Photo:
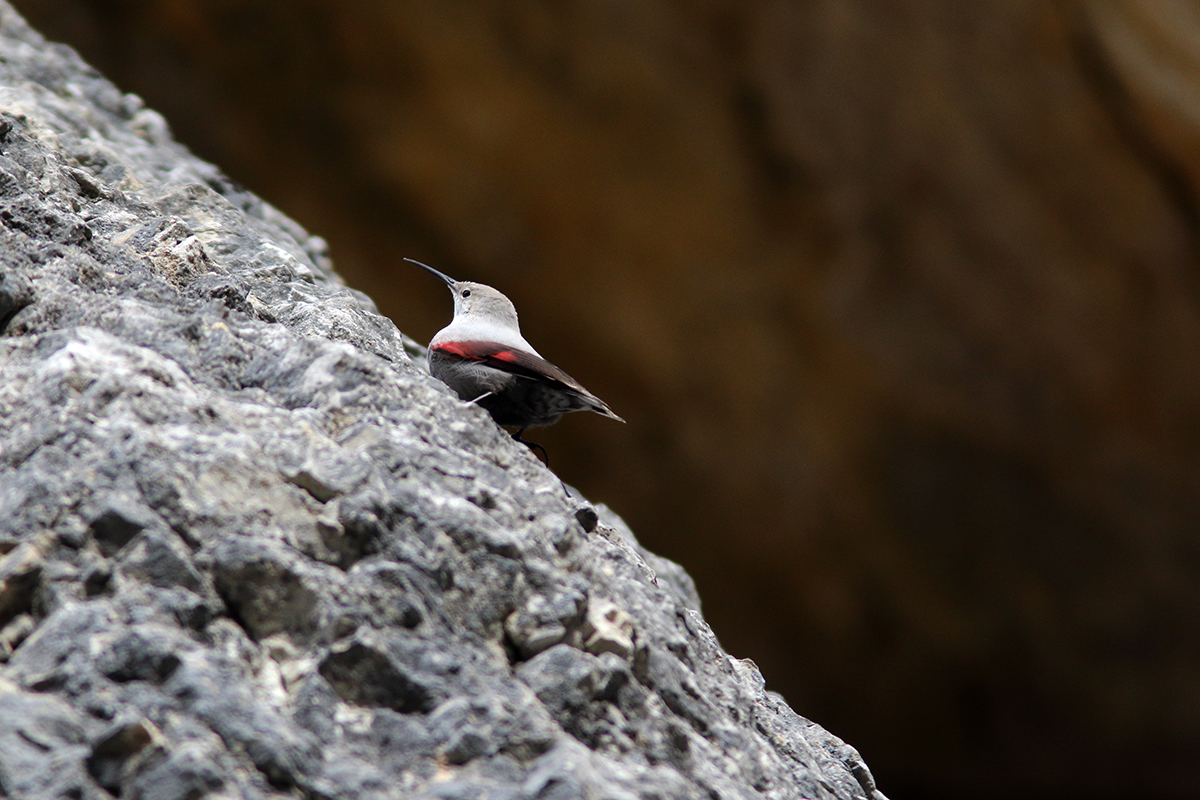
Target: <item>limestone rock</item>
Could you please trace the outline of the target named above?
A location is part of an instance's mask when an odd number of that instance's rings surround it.
[[[602,507],[580,515],[580,500],[477,407],[460,402],[410,361],[411,342],[333,274],[323,243],[174,143],[161,117],[108,83],[67,48],[49,45],[0,2],[0,640],[0,795],[34,798],[343,797],[880,798],[858,754],[766,692],[757,669],[724,653],[703,619],[690,580],[679,568],[642,550],[618,518]]]

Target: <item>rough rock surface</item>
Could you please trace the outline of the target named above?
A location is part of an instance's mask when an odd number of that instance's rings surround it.
[[[766,691],[756,667],[725,654],[703,620],[691,581],[678,566],[643,551],[617,516],[568,495],[558,479],[474,406],[461,403],[409,360],[413,345],[333,274],[321,242],[172,142],[162,117],[116,89],[64,47],[48,44],[0,2],[0,796],[85,798],[308,797],[552,798],[881,797],[857,753]]]

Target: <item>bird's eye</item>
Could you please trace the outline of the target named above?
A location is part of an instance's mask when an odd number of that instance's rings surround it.
[[[461,293],[461,297],[466,298],[470,296],[472,292],[468,289],[464,289]]]

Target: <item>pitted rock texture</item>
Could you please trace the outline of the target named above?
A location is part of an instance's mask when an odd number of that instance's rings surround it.
[[[333,273],[322,243],[174,143],[161,117],[107,83],[68,49],[47,43],[0,2],[0,765],[0,796],[37,798],[360,797],[499,798],[880,798],[858,753],[766,692],[756,667],[725,654],[704,622],[691,580],[680,568],[643,550],[616,515],[582,501],[475,406],[461,403],[408,358],[419,350]]]

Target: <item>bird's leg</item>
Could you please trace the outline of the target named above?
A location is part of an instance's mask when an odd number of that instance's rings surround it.
[[[536,454],[539,450],[541,452],[543,461],[546,467],[549,468],[548,459],[548,454],[545,448],[541,444],[521,439],[522,435],[527,427],[521,427],[517,432],[512,435],[513,439],[525,445]]]
[[[494,391],[489,391],[480,395],[472,400],[468,402],[472,404],[476,404],[480,401],[494,394]]]
[[[521,437],[527,427],[522,427],[511,436],[514,440],[523,444],[536,454],[540,450],[544,464],[549,470],[548,454],[545,448],[540,444],[522,439]],[[559,480],[565,494],[570,498],[572,495],[566,484],[559,477]]]

